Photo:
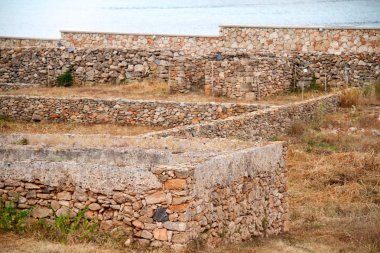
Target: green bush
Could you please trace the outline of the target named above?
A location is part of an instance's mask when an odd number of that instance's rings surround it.
[[[29,216],[31,210],[30,209],[22,210],[18,210],[16,201],[11,200],[7,203],[3,203],[0,199],[0,228],[6,230],[21,231],[25,229],[27,219]]]
[[[377,100],[380,100],[380,80],[377,80],[375,84],[375,95]]]
[[[89,239],[93,234],[98,225],[95,221],[90,220],[89,218],[85,217],[85,213],[88,209],[83,209],[78,212],[74,217],[70,217],[70,212],[65,215],[59,216],[55,218],[54,223],[48,224],[42,220],[37,224],[40,228],[40,233],[42,229],[45,233],[45,238],[49,238],[52,240],[57,240],[61,242],[67,242],[70,238],[70,241],[81,241]]]
[[[71,67],[64,72],[64,73],[57,77],[57,82],[58,86],[68,87],[73,85],[74,81],[72,74],[72,67]]]
[[[316,81],[317,79],[315,73],[313,73],[312,79],[309,85],[309,90],[319,90],[320,88]]]

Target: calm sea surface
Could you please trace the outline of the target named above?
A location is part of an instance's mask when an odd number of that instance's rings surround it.
[[[217,35],[219,24],[264,25],[294,25],[317,26],[363,26],[380,27],[380,0],[0,0],[0,36],[17,36],[51,38],[59,38],[59,30],[101,31],[118,32],[157,33],[182,34]]]

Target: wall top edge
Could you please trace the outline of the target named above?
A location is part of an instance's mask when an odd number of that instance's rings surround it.
[[[113,35],[125,35],[144,36],[156,36],[175,37],[197,37],[206,38],[220,38],[220,36],[218,35],[196,35],[172,34],[160,34],[140,33],[127,33],[111,32],[107,32],[87,31],[76,31],[64,30],[60,30],[61,33],[72,33],[79,34],[83,33],[88,34],[103,34],[108,35],[106,34]]]
[[[171,100],[147,100],[141,99],[119,98],[100,98],[84,96],[78,96],[72,97],[66,96],[62,97],[54,96],[45,96],[23,95],[14,95],[0,94],[0,100],[3,99],[15,98],[16,99],[22,98],[31,99],[44,99],[67,100],[73,100],[77,101],[80,100],[103,101],[121,102],[134,103],[146,103],[169,104],[188,105],[188,106],[195,105],[225,105],[255,107],[262,109],[274,108],[277,107],[270,104],[249,103],[243,102],[186,102]]]
[[[272,29],[270,28],[277,29],[323,29],[330,30],[334,29],[339,30],[380,30],[380,27],[363,27],[343,26],[278,26],[258,25],[219,25],[220,28],[258,28],[265,29],[263,28]]]
[[[54,41],[58,41],[61,39],[57,38],[44,38],[28,37],[20,37],[14,36],[16,37],[10,36],[0,36],[0,39],[8,39],[29,40],[37,40]]]

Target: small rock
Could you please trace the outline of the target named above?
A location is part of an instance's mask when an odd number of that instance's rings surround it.
[[[166,201],[166,195],[163,191],[159,191],[155,193],[151,195],[150,195],[145,198],[146,202],[148,205],[153,204],[161,203]]]
[[[67,192],[61,192],[57,194],[57,199],[60,200],[71,200],[71,193]]]
[[[178,231],[182,232],[186,231],[187,227],[186,223],[182,222],[174,222],[168,221],[164,223],[164,227],[169,230]]]
[[[187,184],[185,179],[170,179],[172,180],[167,180],[164,184],[164,188],[167,190],[178,190],[185,189]]]
[[[154,238],[157,240],[163,241],[167,241],[168,240],[167,231],[166,229],[162,229],[156,228],[158,229],[154,229],[153,234]]]
[[[88,209],[92,211],[96,211],[101,209],[101,206],[97,203],[91,203],[88,207]]]
[[[52,209],[45,207],[38,206],[32,210],[31,216],[35,218],[45,218],[52,215],[53,213]]]
[[[159,207],[155,210],[153,218],[154,220],[154,221],[158,222],[162,222],[169,221],[169,218],[167,212],[166,213],[166,208],[160,207]]]
[[[138,220],[136,220],[132,222],[132,225],[137,228],[144,229],[144,224],[140,221]]]

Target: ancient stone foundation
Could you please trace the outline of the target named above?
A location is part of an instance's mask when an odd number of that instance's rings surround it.
[[[87,207],[86,215],[98,221],[102,230],[111,231],[119,230],[129,242],[155,247],[169,247],[176,250],[183,249],[196,240],[201,240],[213,245],[223,243],[244,241],[256,236],[277,234],[287,230],[289,219],[287,197],[286,172],[284,158],[286,147],[280,142],[255,144],[247,142],[217,139],[212,140],[198,139],[191,140],[167,138],[163,139],[98,136],[79,136],[61,135],[1,135],[0,139],[4,145],[0,149],[0,193],[3,199],[17,199],[20,208],[33,208],[32,217],[36,219],[53,219],[57,216],[69,213],[74,214]],[[22,137],[28,140],[28,145],[24,146],[16,145]],[[75,141],[76,149],[70,148]]]

